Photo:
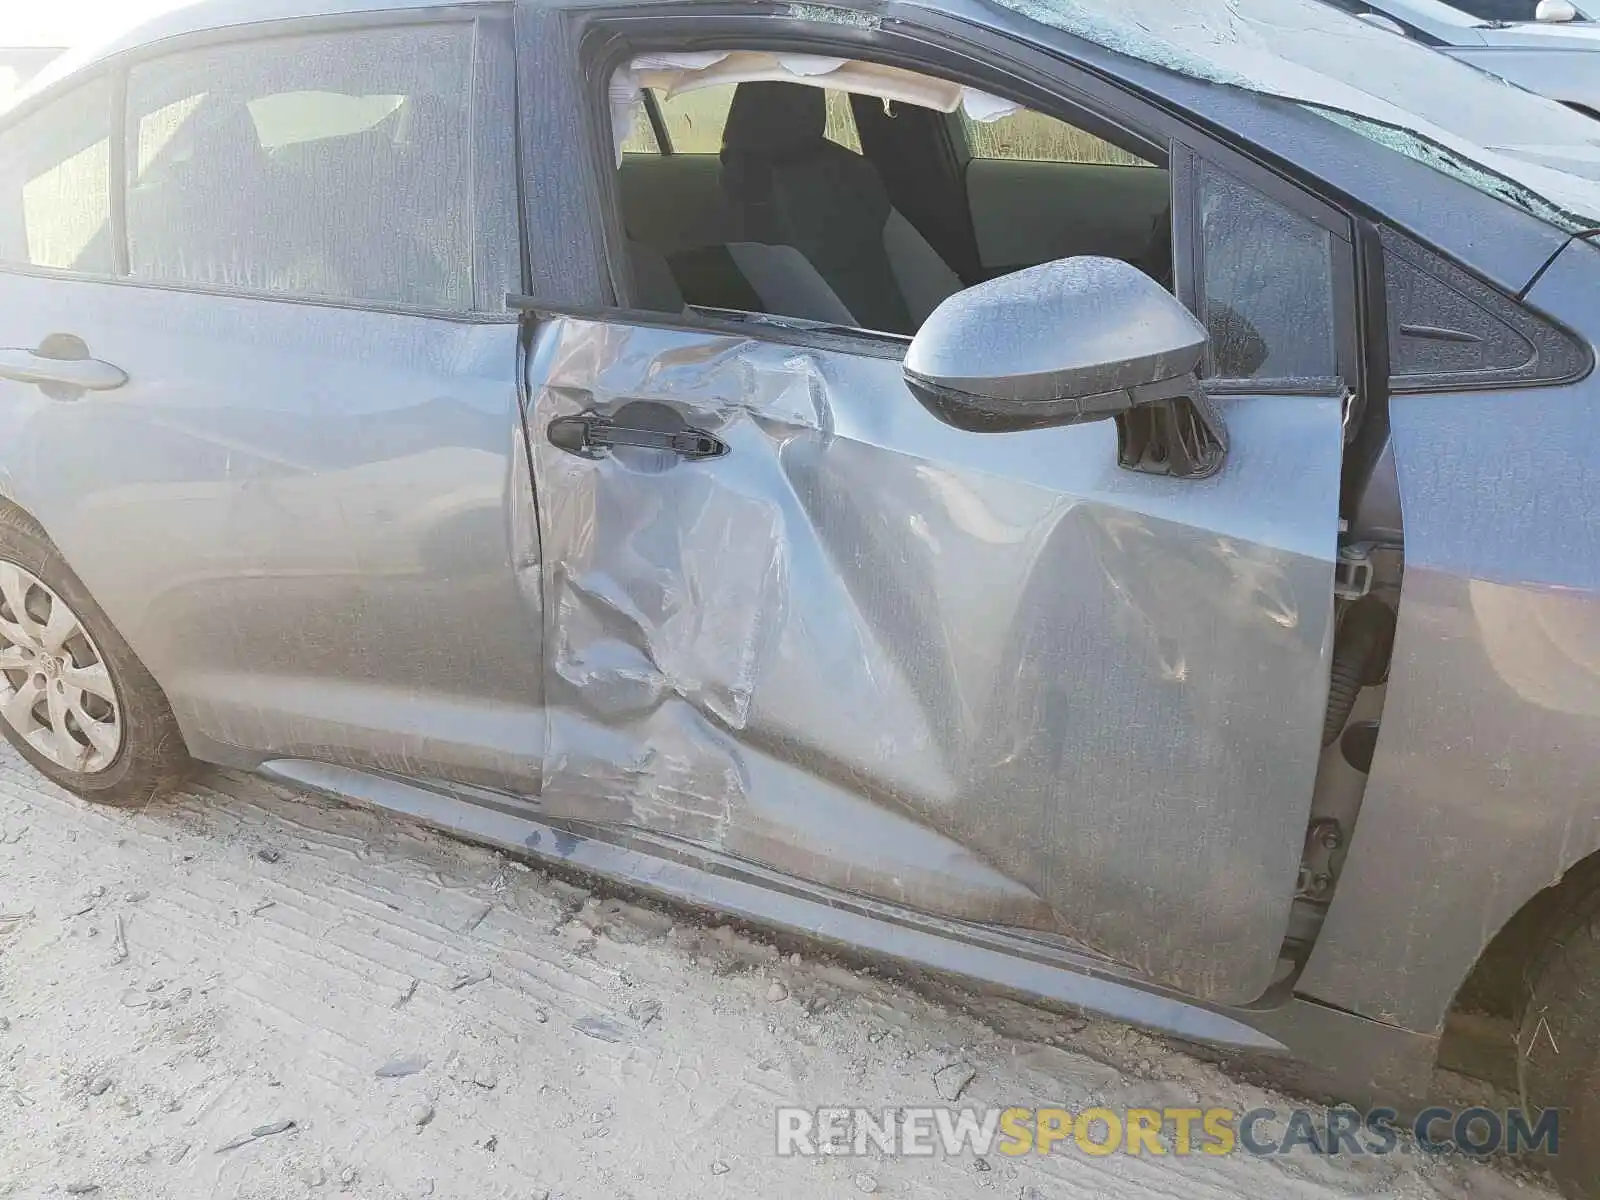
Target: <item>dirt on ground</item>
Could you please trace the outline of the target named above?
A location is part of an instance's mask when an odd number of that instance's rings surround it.
[[[909,986],[677,913],[617,899],[399,819],[229,773],[205,773],[184,792],[135,813],[93,807],[54,788],[0,748],[0,1197],[461,1197],[476,1200],[842,1197],[1133,1198],[1550,1197],[1536,1177],[1500,1166],[1409,1153],[1378,1157],[1125,1156],[777,1157],[773,1111],[779,1104],[868,1106],[987,1105],[1291,1107],[1293,1101],[1238,1081],[1124,1025],[1067,1018],[937,985]]]

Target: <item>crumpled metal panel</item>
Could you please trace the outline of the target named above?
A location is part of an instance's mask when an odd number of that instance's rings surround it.
[[[545,812],[637,826],[696,840],[807,878],[959,918],[1061,932],[1160,981],[1218,1001],[1252,1000],[1269,982],[1287,919],[1314,778],[1325,692],[1341,432],[1338,400],[1303,396],[1222,400],[1235,450],[1216,478],[1190,483],[1119,471],[1111,423],[1006,435],[964,433],[936,421],[904,388],[898,356],[821,350],[705,333],[557,318],[539,329],[529,371],[546,593],[548,730]],[[727,456],[702,462],[626,447],[594,460],[553,448],[545,432],[553,418],[641,403],[667,406],[729,445]]]

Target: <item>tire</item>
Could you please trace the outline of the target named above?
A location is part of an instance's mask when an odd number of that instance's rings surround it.
[[[43,529],[22,512],[0,504],[0,732],[34,768],[54,782],[89,801],[116,806],[142,805],[179,783],[192,768],[182,736],[162,690],[56,550]],[[58,653],[41,649],[55,639],[44,626],[58,617],[77,621]],[[27,610],[20,622],[13,608],[21,601]],[[90,686],[73,686],[92,679]]]
[[[1518,1065],[1523,1101],[1528,1109],[1556,1108],[1559,1112],[1559,1153],[1547,1162],[1566,1196],[1579,1200],[1600,1200],[1600,1003],[1600,888],[1594,888],[1564,917],[1527,974],[1530,982],[1518,1020]]]

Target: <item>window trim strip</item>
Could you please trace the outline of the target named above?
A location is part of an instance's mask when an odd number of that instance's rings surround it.
[[[120,64],[111,76],[110,85],[108,188],[109,197],[108,232],[111,244],[112,276],[119,279],[130,277],[127,219],[127,148],[126,107],[128,70],[125,64]]]

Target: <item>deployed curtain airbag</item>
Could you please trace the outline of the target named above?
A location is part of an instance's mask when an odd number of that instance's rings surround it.
[[[901,68],[825,56],[757,51],[707,51],[640,56],[614,74],[609,90],[614,142],[619,163],[623,146],[632,133],[637,96],[645,87],[667,99],[705,87],[761,81],[789,82],[877,97],[887,102],[902,102],[947,113],[962,109],[971,120],[989,123],[1019,110],[1019,104],[953,83]]]

